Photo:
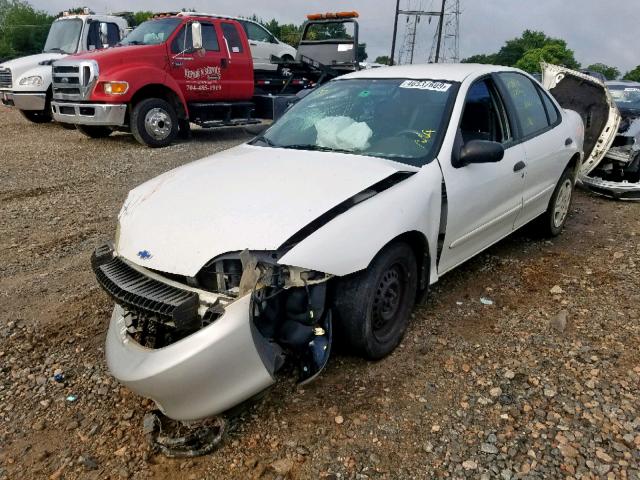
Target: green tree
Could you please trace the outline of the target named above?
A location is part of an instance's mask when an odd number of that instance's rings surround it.
[[[462,63],[467,63],[488,64],[496,64],[496,54],[477,54],[462,60]]]
[[[621,73],[618,68],[601,63],[596,63],[591,65],[586,68],[591,71],[602,73],[607,80],[614,80],[618,78]]]
[[[389,56],[385,55],[381,56],[376,57],[375,62],[376,63],[382,64],[385,65],[391,65],[391,60]]]
[[[576,61],[573,50],[569,49],[564,40],[547,36],[543,31],[525,30],[520,37],[506,41],[503,47],[496,53],[475,55],[463,60],[463,63],[477,63],[514,66],[533,73],[539,71],[539,61],[558,64],[573,68],[579,68],[580,64]]]
[[[623,78],[625,80],[640,82],[640,64],[633,69],[626,73]]]
[[[133,13],[131,20],[134,23],[130,26],[134,27],[139,25],[144,22],[148,20],[153,16],[153,12],[149,11],[138,11]]]
[[[43,47],[51,24],[55,18],[42,11],[37,11],[24,0],[0,0],[0,58],[13,58],[41,52]]]
[[[367,60],[368,56],[367,52],[366,51],[366,43],[359,43],[357,49],[357,61],[359,62],[363,62]]]
[[[581,65],[575,60],[573,51],[567,49],[563,42],[559,43],[550,43],[541,48],[532,49],[527,52],[516,62],[515,67],[530,73],[540,72],[540,63],[543,62],[565,66],[569,68],[576,69]]]

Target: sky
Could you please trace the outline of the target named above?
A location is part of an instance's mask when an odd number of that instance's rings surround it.
[[[460,19],[460,51],[462,58],[475,54],[496,52],[508,39],[517,37],[526,29],[542,30],[550,36],[563,38],[575,52],[577,60],[586,66],[592,63],[601,62],[618,67],[623,73],[640,64],[640,51],[636,47],[636,36],[639,14],[637,0],[460,0],[462,13]],[[253,14],[265,19],[275,18],[282,23],[301,23],[307,13],[355,10],[360,13],[360,41],[366,43],[370,62],[377,56],[390,54],[396,0],[327,0],[321,1],[271,0],[142,0],[134,1],[116,0],[28,0],[34,7],[53,13],[78,5],[87,6],[97,12],[136,10],[170,11],[188,7],[204,12],[235,16],[249,16]],[[433,40],[436,21],[429,24],[425,18],[420,24],[417,33],[414,63],[427,62]],[[401,9],[439,10],[441,0],[401,0]],[[405,36],[406,20],[401,18],[398,36],[398,52]]]

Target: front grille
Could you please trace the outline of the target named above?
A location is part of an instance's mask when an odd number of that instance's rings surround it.
[[[144,317],[152,316],[170,324],[178,330],[183,331],[192,331],[201,327],[201,318],[198,314],[199,299],[197,293],[177,288],[146,276],[130,266],[121,259],[113,256],[108,246],[100,246],[94,253],[92,257],[92,265],[98,281],[104,290],[120,305],[129,311],[135,312]]]
[[[10,69],[6,68],[0,68],[0,88],[12,88],[12,74]]]
[[[52,68],[53,76],[52,81],[53,97],[58,100],[83,100],[87,99],[96,83],[98,78],[98,64],[94,61],[84,61],[62,60],[54,63]]]

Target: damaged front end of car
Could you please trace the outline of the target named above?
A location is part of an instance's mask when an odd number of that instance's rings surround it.
[[[119,255],[109,243],[97,248],[92,257],[92,265],[100,285],[116,301],[107,337],[106,352],[108,366],[115,377],[134,392],[154,400],[162,412],[170,418],[183,421],[199,419],[219,414],[253,397],[275,383],[278,374],[297,370],[297,382],[309,382],[323,370],[330,356],[332,337],[332,314],[327,302],[327,288],[331,275],[279,264],[279,252],[237,252],[219,256],[204,265],[194,277],[169,274],[142,267]]]

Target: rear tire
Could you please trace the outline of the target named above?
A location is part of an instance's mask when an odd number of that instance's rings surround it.
[[[138,142],[144,145],[154,148],[161,148],[170,145],[175,139],[179,132],[179,120],[173,106],[168,102],[159,98],[149,98],[141,101],[133,107],[131,115],[131,131]]]
[[[556,237],[562,232],[569,214],[572,200],[575,183],[574,171],[570,165],[563,173],[553,193],[547,210],[538,220],[542,234],[549,237]]]
[[[39,111],[28,111],[20,110],[20,112],[24,118],[33,123],[40,124],[47,123],[51,122],[52,118],[51,112],[47,110]]]
[[[399,344],[405,332],[410,314],[415,301],[417,289],[417,262],[412,250],[406,243],[395,243],[386,247],[379,253],[366,270],[339,279],[336,285],[334,307],[339,320],[335,323],[336,335],[349,353],[355,353],[368,359],[377,360],[389,355]]]
[[[75,128],[81,133],[85,136],[94,139],[106,138],[114,132],[111,128],[103,126],[83,125],[76,125]]]

